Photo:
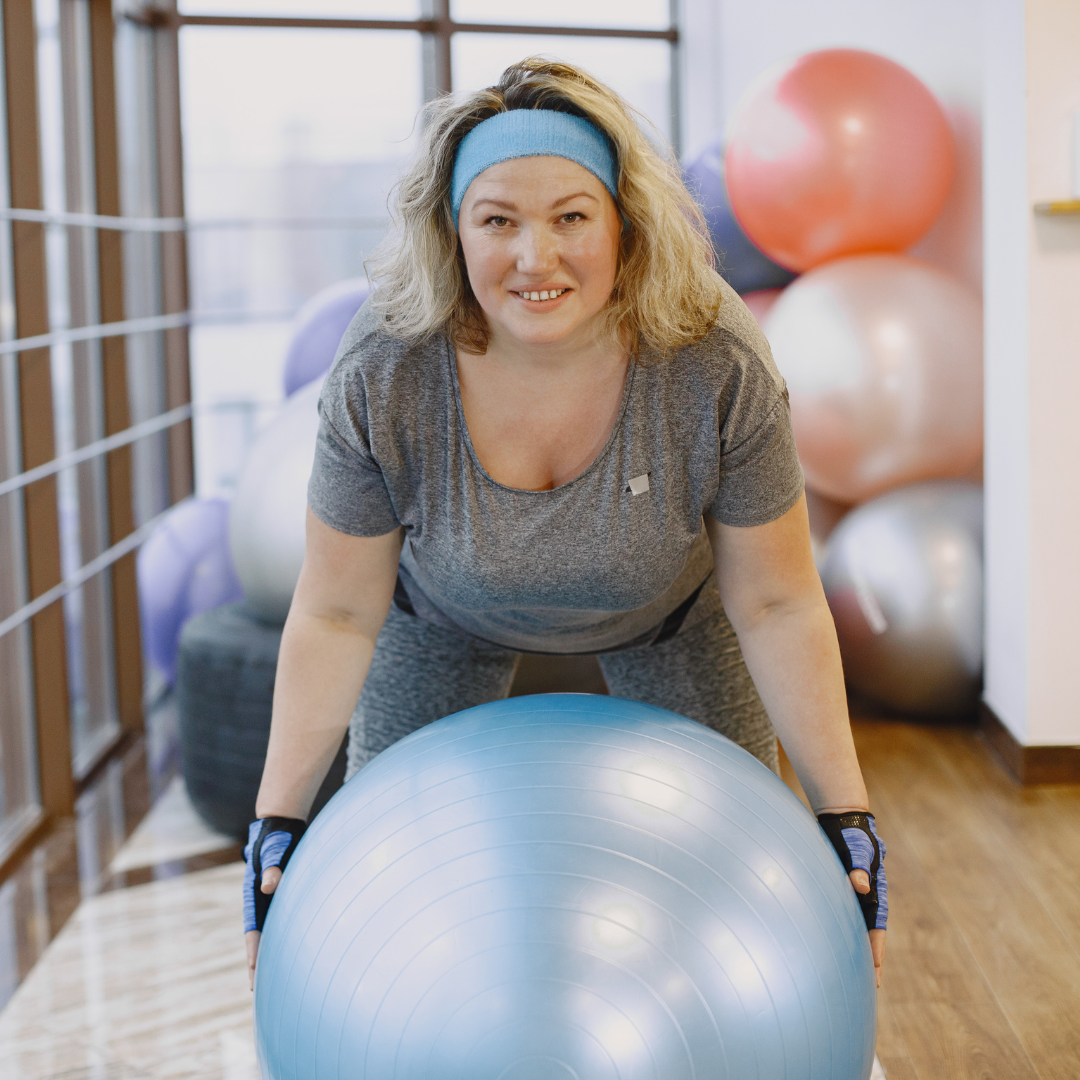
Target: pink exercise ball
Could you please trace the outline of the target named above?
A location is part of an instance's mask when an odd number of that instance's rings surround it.
[[[963,477],[976,467],[982,452],[982,319],[980,298],[967,286],[940,269],[903,255],[863,255],[836,261],[806,273],[786,289],[771,311],[764,328],[777,364],[788,384],[795,437],[808,485],[826,497],[856,504],[897,486],[926,479]]]
[[[873,251],[903,251],[915,243],[935,222],[950,192],[955,168],[955,144],[946,116],[930,90],[906,68],[877,54],[855,49],[829,49],[807,54],[767,73],[750,91],[736,113],[726,151],[726,179],[733,212],[746,233],[772,260],[801,272],[840,256]]]

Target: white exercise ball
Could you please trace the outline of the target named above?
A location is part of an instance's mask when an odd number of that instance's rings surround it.
[[[874,254],[834,260],[803,275],[785,289],[768,314],[764,328],[780,372],[787,381],[795,440],[809,487],[838,502],[858,503],[902,485],[937,478],[964,478],[978,465],[982,452],[982,316],[980,299],[964,284],[938,268],[901,254]]]
[[[323,380],[319,379],[296,392],[283,406],[280,414],[255,438],[239,478],[230,513],[230,540],[234,564],[248,604],[258,614],[269,621],[285,621],[304,557],[307,487],[312,468],[319,421],[317,406]]]
[[[963,481],[931,481],[892,491],[849,512],[830,537],[821,577],[835,622],[847,681],[851,687],[893,709],[932,716],[954,716],[971,711],[977,704],[983,656],[982,488]]]

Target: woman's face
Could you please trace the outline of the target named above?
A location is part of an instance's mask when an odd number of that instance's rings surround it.
[[[608,302],[616,275],[621,223],[616,205],[601,181],[585,168],[562,157],[534,156],[499,163],[482,172],[469,186],[459,211],[459,232],[471,286],[488,322],[494,347],[502,341],[530,345],[587,343],[593,334],[596,318]]]

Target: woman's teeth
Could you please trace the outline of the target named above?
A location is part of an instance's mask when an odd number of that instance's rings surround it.
[[[562,295],[567,289],[557,289],[555,290],[548,290],[525,292],[519,292],[518,294],[521,298],[534,301],[543,301],[556,298]]]

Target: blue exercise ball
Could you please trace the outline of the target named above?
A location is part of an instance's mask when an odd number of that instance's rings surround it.
[[[603,696],[559,694],[515,698],[473,708],[424,727],[384,751],[343,787],[311,825],[290,863],[266,920],[254,990],[256,1046],[264,1080],[866,1080],[872,1069],[876,1028],[876,984],[865,925],[842,865],[812,816],[781,781],[747,752],[705,727],[659,708]]]
[[[206,610],[243,599],[243,591],[233,564],[228,537],[229,504],[223,499],[196,499],[185,500],[167,514],[140,549],[136,561],[142,634],[147,653],[168,684],[175,682],[180,632],[189,618]]]
[[[342,281],[323,290],[310,299],[295,316],[295,328],[287,352],[283,372],[284,394],[288,396],[324,375],[331,366],[344,333],[369,294],[369,286],[365,278]]]
[[[684,181],[704,212],[713,242],[720,260],[719,270],[731,286],[739,293],[784,287],[795,278],[795,274],[771,260],[752,243],[740,226],[732,211],[725,184],[722,145],[718,142],[709,147],[684,170]]]

